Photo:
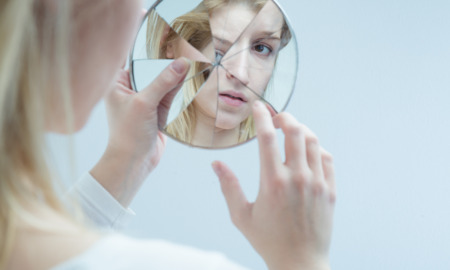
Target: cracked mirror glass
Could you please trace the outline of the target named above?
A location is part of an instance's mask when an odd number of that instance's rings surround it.
[[[298,68],[298,56],[296,40],[288,20],[277,2],[265,0],[211,0],[197,1],[175,0],[163,0],[148,4],[149,9],[138,33],[130,58],[130,74],[132,85],[135,91],[142,91],[175,59],[182,57],[189,59],[191,66],[187,76],[175,89],[179,89],[174,98],[166,122],[159,128],[169,137],[191,146],[213,149],[231,147],[248,141],[256,136],[252,114],[252,103],[259,99],[275,114],[285,109],[293,92]]]

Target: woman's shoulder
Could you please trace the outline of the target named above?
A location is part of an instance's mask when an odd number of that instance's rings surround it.
[[[140,240],[131,238],[118,234],[112,234],[105,236],[84,253],[68,261],[53,268],[53,270],[92,269],[194,269],[198,270],[203,269],[230,269],[243,270],[244,268],[230,261],[222,253],[207,251],[203,251],[192,247],[180,245],[161,240]]]

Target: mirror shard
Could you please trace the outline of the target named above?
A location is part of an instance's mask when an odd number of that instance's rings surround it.
[[[295,37],[287,19],[275,1],[267,0],[207,0],[201,1],[166,0],[158,1],[148,13],[140,29],[131,57],[131,69],[130,74],[133,87],[137,91],[144,89],[169,63],[180,56],[191,60],[191,67],[184,81],[180,83],[168,114],[166,125],[160,128],[171,137],[188,145],[211,149],[235,146],[251,139],[255,136],[251,106],[255,100],[261,100],[275,113],[284,110],[292,94],[297,74],[297,46]]]

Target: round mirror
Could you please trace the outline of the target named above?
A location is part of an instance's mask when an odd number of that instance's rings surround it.
[[[192,146],[207,148],[221,148],[234,146],[250,140],[256,135],[252,115],[252,103],[257,100],[262,100],[275,114],[285,109],[293,91],[297,73],[298,62],[297,45],[294,33],[287,19],[277,2],[268,0],[207,0],[201,1],[189,0],[159,0],[151,6],[138,33],[130,59],[130,73],[132,85],[135,91],[140,91],[150,84],[161,71],[177,58],[184,57],[190,60],[191,66],[187,76],[180,85],[169,112],[167,123],[160,128],[164,133],[177,140]]]

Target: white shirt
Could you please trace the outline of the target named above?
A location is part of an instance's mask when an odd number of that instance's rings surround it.
[[[109,229],[120,230],[124,228],[135,214],[131,209],[126,209],[99,183],[88,173],[87,173],[81,177],[69,191],[68,195],[78,200],[83,210],[85,216],[97,227],[104,229]]]
[[[175,244],[160,240],[137,240],[116,233],[112,233],[105,236],[85,252],[51,269],[53,270],[104,269],[114,270],[127,269],[177,270],[175,269],[192,270],[244,270],[247,269],[231,262],[222,254],[215,252],[202,251],[194,248]],[[109,228],[116,229],[123,228],[134,214],[132,210],[126,209],[97,182],[90,174],[86,174],[75,184],[69,192],[70,195],[79,197],[80,203],[87,217],[96,225],[102,228]]]
[[[105,269],[111,270],[128,269],[174,270],[178,269],[189,270],[242,270],[246,269],[231,262],[219,253],[202,251],[189,247],[174,244],[164,241],[153,240],[149,241],[137,240],[116,234],[105,237],[84,253],[52,269],[53,270],[76,270],[81,269],[85,270],[98,269],[102,270]]]

